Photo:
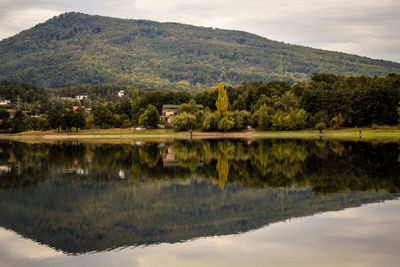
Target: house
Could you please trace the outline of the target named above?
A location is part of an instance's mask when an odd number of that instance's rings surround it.
[[[125,90],[120,90],[118,93],[118,97],[121,97],[125,95]]]
[[[75,96],[75,99],[80,101],[81,100],[86,99],[89,97],[86,95],[79,95]]]
[[[0,99],[0,104],[1,106],[6,105],[10,105],[11,104],[11,100],[7,99]]]
[[[167,121],[167,122],[171,124],[172,122],[173,117],[178,114],[178,111],[180,107],[180,105],[179,105],[166,104],[162,106],[161,118],[165,118]],[[205,108],[201,105],[198,105],[199,110],[198,111],[199,113],[203,113],[204,109]]]
[[[73,106],[73,110],[74,112],[78,110],[79,109],[85,110],[85,106]]]
[[[73,110],[74,112],[80,109],[86,112],[87,113],[91,113],[92,109],[93,108],[88,108],[84,106],[73,106]]]

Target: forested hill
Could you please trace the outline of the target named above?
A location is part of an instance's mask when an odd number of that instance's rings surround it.
[[[307,78],[314,72],[342,73],[348,75],[381,75],[400,72],[400,63],[372,59],[341,53],[290,45],[274,41],[246,32],[198,27],[174,23],[163,23],[141,20],[130,20],[82,14],[73,12],[63,14],[7,39],[0,41],[0,77],[17,81],[32,82],[42,86],[53,87],[62,87],[83,84],[117,83],[134,85],[144,89],[185,89],[194,90],[207,88],[220,82],[235,85],[242,81],[282,79],[290,81]]]

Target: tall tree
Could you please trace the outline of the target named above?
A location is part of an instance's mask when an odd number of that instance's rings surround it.
[[[222,116],[227,111],[229,104],[229,100],[225,88],[224,90],[224,86],[221,82],[218,86],[218,97],[216,102],[217,112],[218,113]]]
[[[63,128],[69,130],[71,133],[72,128],[74,125],[74,112],[70,110],[65,110],[62,115],[61,120],[61,124]]]
[[[57,110],[53,108],[51,109],[49,109],[47,113],[47,118],[51,128],[53,129],[57,129],[58,133],[59,132],[61,123],[61,113]]]
[[[76,132],[78,132],[78,129],[81,128],[85,127],[86,125],[85,115],[83,110],[79,110],[75,112],[74,111],[73,118],[73,125],[76,129]]]

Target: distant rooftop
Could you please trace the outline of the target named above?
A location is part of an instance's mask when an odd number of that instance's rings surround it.
[[[170,109],[179,109],[180,105],[168,104],[166,104],[162,106],[163,108]]]
[[[164,104],[162,107],[166,109],[179,109],[181,105],[169,104]],[[204,106],[202,105],[198,105],[199,108],[204,108]]]

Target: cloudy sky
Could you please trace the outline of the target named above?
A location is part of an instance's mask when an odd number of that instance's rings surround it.
[[[256,0],[115,0],[0,0],[0,39],[9,37],[24,29],[29,28],[54,16],[69,11],[77,11],[85,13],[125,18],[175,22],[219,28],[242,30],[257,34],[275,40],[312,47],[345,52],[375,58],[392,60],[400,63],[400,0]]]

